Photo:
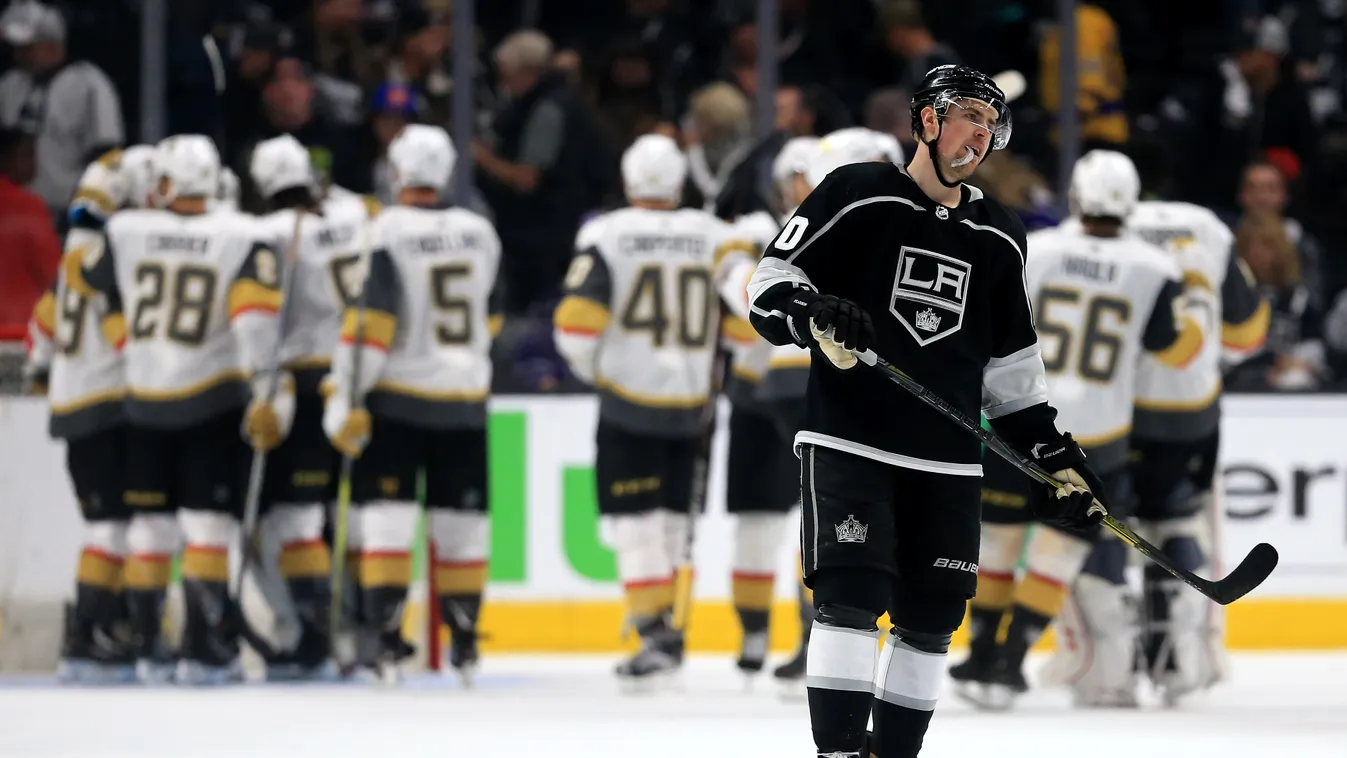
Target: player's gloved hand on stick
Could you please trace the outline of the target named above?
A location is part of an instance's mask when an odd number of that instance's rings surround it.
[[[253,447],[264,452],[274,449],[285,439],[292,425],[295,411],[295,385],[293,375],[285,370],[274,375],[260,374],[252,380],[252,399],[245,412],[243,427],[243,438]],[[273,380],[276,386],[272,390]]]
[[[333,446],[344,455],[358,459],[371,438],[372,422],[370,414],[364,407],[352,407],[350,392],[331,382],[330,378],[324,381],[323,391],[327,395],[322,422],[323,430]]]
[[[1047,498],[1034,498],[1036,517],[1048,525],[1073,529],[1089,528],[1098,525],[1106,512],[1102,499],[1103,486],[1097,475],[1090,469],[1079,446],[1068,432],[1056,441],[1035,444],[1030,454],[1033,459],[1063,485],[1049,493]]]
[[[826,357],[833,366],[841,370],[851,369],[858,363],[855,352],[863,352],[871,348],[875,340],[875,330],[869,314],[852,301],[829,295],[823,295],[807,290],[799,290],[792,297],[787,311],[790,328],[799,345],[816,349]]]

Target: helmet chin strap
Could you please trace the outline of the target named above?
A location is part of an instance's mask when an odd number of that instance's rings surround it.
[[[943,133],[943,123],[938,121],[939,125],[939,130],[935,138],[925,143],[929,157],[933,165],[938,181],[944,186],[951,189],[959,187],[962,183],[961,181],[953,181],[947,180],[943,173],[936,146],[940,137]]]

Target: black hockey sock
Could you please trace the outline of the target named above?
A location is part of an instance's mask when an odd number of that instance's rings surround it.
[[[876,670],[873,701],[874,727],[872,752],[884,758],[915,758],[920,750],[946,674],[946,663],[950,635],[907,631],[895,628],[886,641],[885,648]]]
[[[996,654],[998,631],[1006,611],[1005,607],[980,607],[972,606],[969,611],[970,634],[969,643],[969,659],[981,663],[990,661]]]
[[[1001,665],[1014,672],[1020,671],[1028,652],[1042,635],[1053,619],[1023,605],[1016,605],[1010,612],[1010,619],[1007,625],[1005,638],[999,648]]]
[[[875,700],[873,704],[875,728],[870,749],[874,754],[883,758],[916,758],[924,741],[924,736],[928,729],[934,710],[922,710],[904,707],[881,700]]]
[[[180,654],[182,658],[212,666],[225,666],[239,655],[237,630],[230,621],[226,582],[189,579],[184,569],[183,587],[185,611],[185,620]]]

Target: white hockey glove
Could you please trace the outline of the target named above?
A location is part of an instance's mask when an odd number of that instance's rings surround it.
[[[292,373],[280,370],[274,377],[275,387],[273,392],[272,385],[273,377],[267,374],[257,375],[252,381],[252,399],[246,410],[242,431],[244,439],[255,449],[265,452],[276,448],[287,437],[293,423],[295,411],[295,383]]]
[[[337,391],[329,394],[325,406],[322,422],[324,431],[333,446],[344,455],[358,459],[371,438],[372,420],[368,411],[362,407],[352,407],[348,393]]]

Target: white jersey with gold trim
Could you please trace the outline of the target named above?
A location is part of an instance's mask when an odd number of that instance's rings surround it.
[[[1199,355],[1186,367],[1176,368],[1144,356],[1137,379],[1137,433],[1142,437],[1166,439],[1198,439],[1214,431],[1219,418],[1218,402],[1221,386],[1222,347],[1239,352],[1250,352],[1262,346],[1270,313],[1267,304],[1260,301],[1232,252],[1233,234],[1210,210],[1189,203],[1151,201],[1141,202],[1127,220],[1127,232],[1166,250],[1181,268],[1189,301],[1199,308],[1205,333],[1222,336],[1206,340]]]
[[[720,310],[715,279],[717,252],[725,245],[737,246],[732,227],[708,213],[695,209],[663,210],[628,207],[603,214],[582,227],[576,240],[577,253],[564,280],[565,296],[554,316],[556,345],[578,377],[595,385],[601,393],[600,418],[633,432],[668,437],[693,436],[701,431],[702,409],[710,392]]]
[[[480,427],[486,423],[486,403],[492,376],[490,349],[496,326],[494,293],[501,252],[500,240],[492,224],[478,214],[458,208],[440,210],[396,205],[384,210],[374,222],[372,232],[374,242],[365,283],[364,309],[348,308],[342,322],[341,341],[332,371],[346,377],[350,370],[351,348],[359,332],[362,354],[358,385],[361,393],[367,392],[370,412],[424,428]]]
[[[1078,443],[1089,450],[1093,465],[1104,472],[1125,465],[1139,364],[1146,359],[1177,364],[1193,359],[1202,344],[1201,331],[1192,323],[1185,338],[1176,326],[1176,307],[1182,307],[1181,270],[1161,249],[1133,237],[1098,237],[1059,227],[1029,234],[1025,273],[1027,289],[1034,307],[1050,402],[1058,410],[1058,425],[1071,430]],[[1146,356],[1147,349],[1160,351],[1157,357]]]
[[[287,274],[294,277],[287,290],[286,321],[280,356],[282,365],[293,371],[324,369],[329,365],[337,344],[344,307],[358,299],[365,263],[364,256],[369,252],[371,225],[379,207],[358,195],[327,199],[320,206],[321,214],[288,209],[275,212],[261,219],[264,233],[277,252],[287,258],[292,238],[296,245],[293,262],[287,262]],[[297,216],[301,219],[297,239],[295,225]]]
[[[275,337],[274,318],[280,303],[280,263],[277,253],[262,240],[257,219],[224,209],[197,215],[179,215],[163,210],[129,210],[116,213],[107,223],[104,245],[67,256],[63,269],[73,290],[90,294],[98,291],[107,297],[110,310],[102,325],[105,337],[113,344],[124,344],[130,420],[150,426],[183,428],[244,404],[248,398],[247,381],[268,360]]]

